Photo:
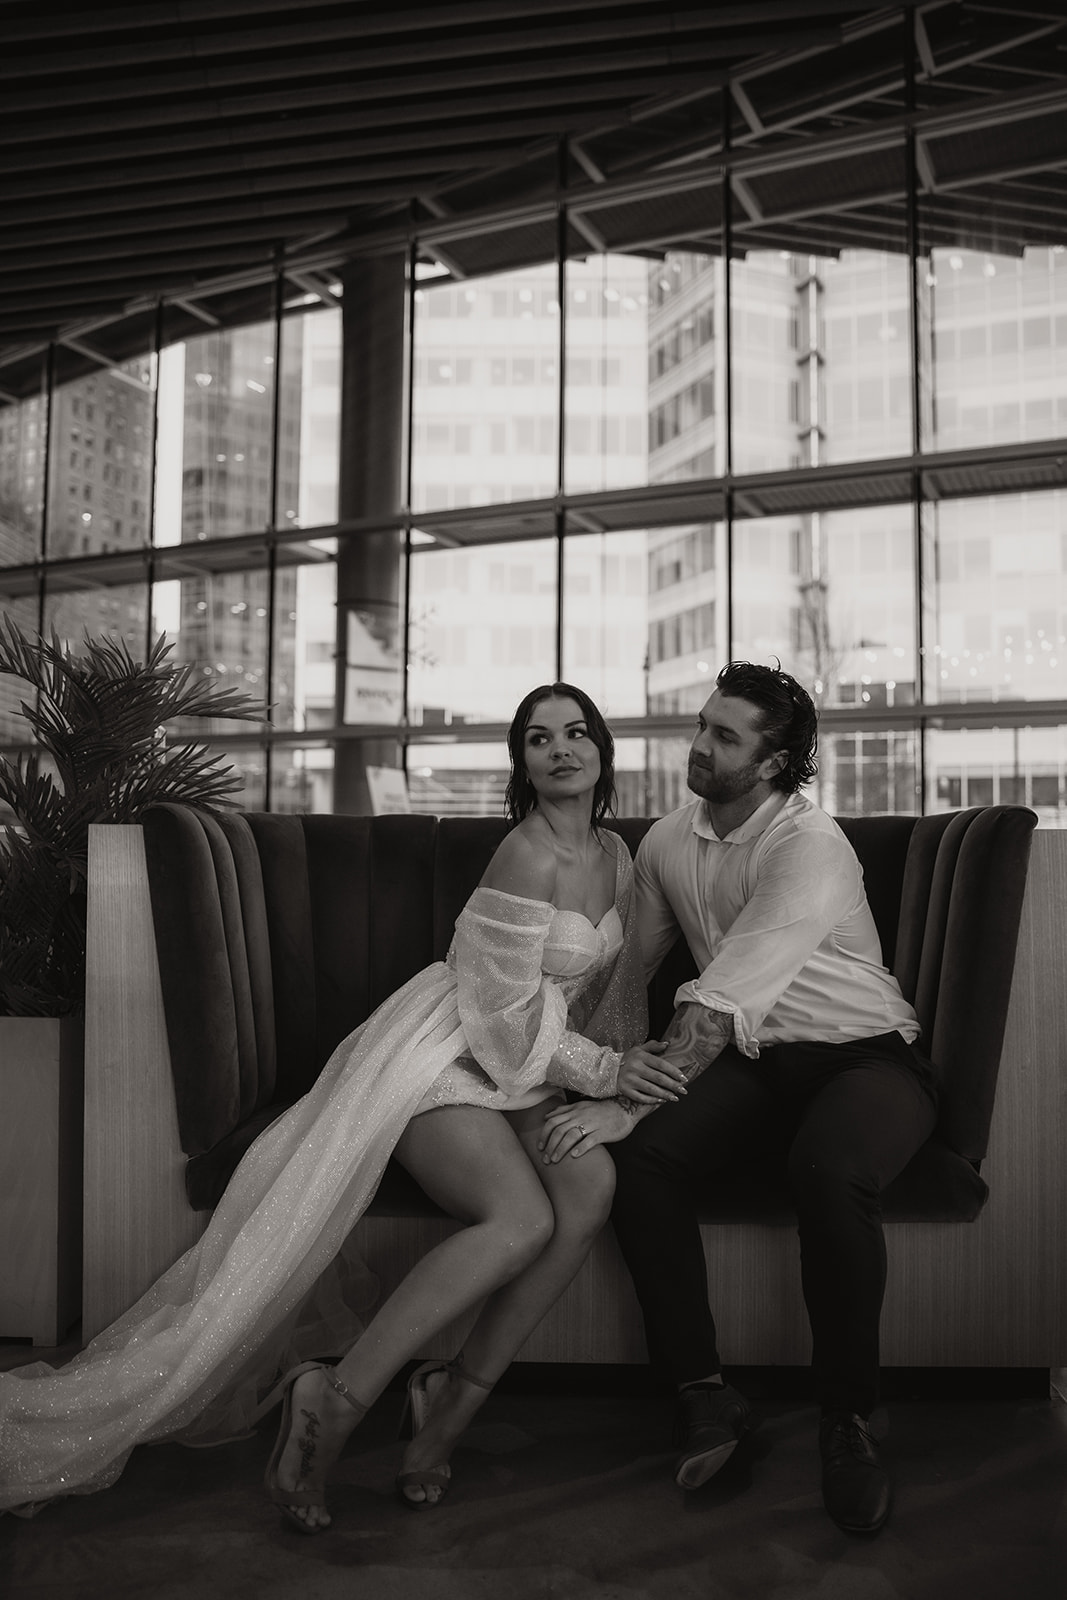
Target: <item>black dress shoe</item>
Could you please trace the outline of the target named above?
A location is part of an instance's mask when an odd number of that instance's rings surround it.
[[[749,1405],[742,1395],[730,1385],[700,1384],[682,1388],[678,1398],[674,1441],[682,1447],[675,1466],[675,1481],[682,1489],[694,1489],[705,1483],[725,1464],[740,1440],[753,1426]]]
[[[847,1533],[876,1534],[888,1518],[891,1497],[889,1478],[879,1461],[877,1446],[864,1419],[853,1413],[837,1411],[825,1415],[820,1422],[819,1439],[822,1462],[822,1492],[825,1508],[832,1519]]]

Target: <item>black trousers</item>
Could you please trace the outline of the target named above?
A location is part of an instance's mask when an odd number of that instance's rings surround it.
[[[879,1192],[898,1174],[933,1130],[937,1099],[930,1064],[895,1032],[843,1044],[800,1043],[764,1048],[756,1061],[728,1046],[676,1103],[669,1103],[640,1122],[626,1140],[609,1146],[618,1168],[613,1222],[642,1307],[651,1361],[676,1384],[718,1373],[720,1362],[698,1221],[702,1192],[709,1179],[764,1157],[784,1156],[799,1227],[803,1292],[813,1337],[812,1361],[818,1397],[824,1409],[842,1408],[868,1417],[878,1398],[879,1324],[887,1271]]]

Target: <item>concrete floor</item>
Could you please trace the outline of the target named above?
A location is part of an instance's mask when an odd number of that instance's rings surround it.
[[[205,1452],[165,1444],[141,1448],[111,1491],[56,1503],[32,1521],[0,1517],[0,1594],[7,1600],[140,1600],[334,1600],[689,1600],[1063,1600],[1067,1593],[1067,1404],[1043,1397],[1041,1375],[1023,1386],[973,1374],[888,1382],[886,1457],[898,1486],[891,1521],[875,1540],[850,1539],[828,1521],[819,1496],[814,1411],[804,1397],[804,1375],[736,1374],[762,1408],[764,1424],[712,1483],[684,1496],[670,1476],[669,1402],[635,1369],[518,1368],[494,1396],[454,1460],[454,1489],[440,1509],[412,1513],[392,1493],[401,1393],[387,1392],[352,1441],[334,1477],[332,1531],[312,1540],[289,1531],[259,1487],[276,1425],[272,1417],[252,1439]],[[0,1367],[17,1365],[32,1353],[0,1346]]]

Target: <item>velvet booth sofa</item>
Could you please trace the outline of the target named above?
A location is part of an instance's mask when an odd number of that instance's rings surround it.
[[[310,1086],[336,1043],[409,976],[446,952],[455,919],[505,830],[502,820],[205,813],[167,804],[149,812],[142,829],[95,829],[90,878],[90,948],[87,1029],[86,1332],[106,1323],[200,1232],[237,1162],[260,1131]],[[942,1103],[938,1130],[884,1195],[892,1258],[903,1272],[900,1326],[927,1330],[900,1342],[900,1364],[974,1361],[1010,1365],[996,1339],[976,1339],[977,1307],[966,1308],[1011,1242],[999,1232],[989,1259],[959,1246],[997,1208],[1002,1176],[983,1165],[999,1120],[998,1077],[1011,1008],[1035,816],[1022,807],[993,807],[936,815],[841,819],[861,860],[885,959],[919,1014],[925,1045],[941,1076]],[[806,1361],[791,1208],[779,1170],[723,1180],[702,1218],[713,1279],[737,1306],[733,1361]],[[588,1266],[527,1352],[535,1359],[640,1360],[643,1348],[636,1305],[608,1233]],[[365,1220],[361,1248],[387,1288],[450,1223],[393,1162]],[[649,992],[653,1033],[670,1017],[675,989],[694,969],[680,941]],[[633,852],[649,824],[641,818],[613,823]],[[1045,1365],[1047,1358],[1016,1340],[1018,1365]],[[1057,1364],[1058,1323],[1051,1317],[1047,1364]],[[950,1303],[934,1304],[939,1282]]]

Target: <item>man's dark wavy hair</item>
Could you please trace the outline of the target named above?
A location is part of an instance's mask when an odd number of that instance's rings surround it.
[[[579,705],[588,734],[600,753],[601,769],[592,800],[592,824],[594,829],[607,817],[615,814],[616,800],[613,737],[599,709],[583,690],[563,681],[534,688],[521,701],[512,720],[507,737],[511,771],[504,799],[505,815],[513,825],[522,820],[537,806],[537,796],[529,777],[525,759],[524,738],[536,705],[550,699],[570,698]]]
[[[728,663],[718,674],[717,685],[723,696],[743,698],[755,704],[762,714],[763,758],[781,750],[787,751],[788,762],[770,781],[773,787],[787,794],[793,793],[814,778],[818,770],[814,757],[817,747],[817,713],[810,696],[793,677],[778,666],[773,668],[741,661]]]

